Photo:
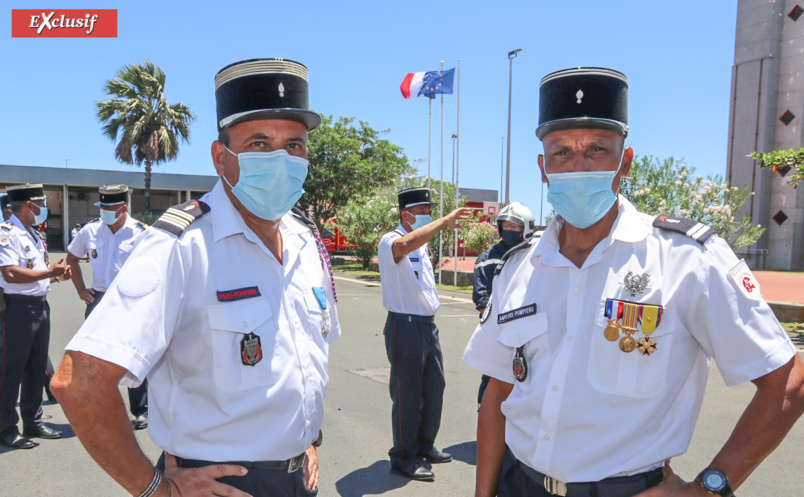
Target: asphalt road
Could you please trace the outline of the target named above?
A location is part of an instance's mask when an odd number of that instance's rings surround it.
[[[375,495],[440,497],[473,495],[475,455],[476,397],[479,375],[461,361],[461,355],[478,319],[467,294],[441,292],[442,304],[436,320],[439,327],[447,378],[442,426],[437,442],[438,447],[453,454],[454,462],[434,466],[436,482],[413,482],[389,472],[387,452],[391,442],[390,413],[391,404],[387,385],[388,367],[382,334],[385,316],[379,283],[336,276],[343,337],[330,348],[330,377],[323,445],[320,449],[321,469],[320,496],[358,497]],[[37,440],[40,444],[36,449],[11,451],[0,446],[0,497],[65,496],[107,497],[127,495],[92,461],[72,432],[59,406],[45,404],[46,421],[65,432],[61,440]],[[726,388],[714,367],[703,408],[689,452],[671,462],[673,467],[684,479],[691,479],[708,463],[724,442],[754,391],[752,384]],[[738,492],[738,496],[804,496],[797,478],[804,468],[804,422],[799,421],[784,441]],[[79,301],[71,284],[54,285],[49,297],[53,319],[50,352],[55,365],[60,362],[64,347],[83,321],[84,304]],[[147,455],[155,460],[160,453],[144,430],[136,434]],[[633,420],[635,436],[642,430],[651,430],[650,420]],[[85,277],[89,281],[89,264],[82,264]]]

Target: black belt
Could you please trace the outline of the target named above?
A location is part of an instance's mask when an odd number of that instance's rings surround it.
[[[177,462],[180,467],[201,467],[219,464],[225,464],[242,466],[248,469],[257,469],[283,471],[292,473],[302,468],[305,454],[303,453],[298,456],[284,461],[257,461],[253,462],[245,461],[217,462],[177,458]]]
[[[561,496],[586,495],[618,495],[616,487],[629,487],[637,483],[645,482],[647,489],[656,486],[663,478],[663,468],[659,468],[646,472],[633,475],[607,478],[597,482],[564,483],[535,470],[518,460],[519,465],[528,476],[552,495]],[[633,492],[627,494],[633,495]]]
[[[412,322],[423,323],[427,323],[431,324],[434,323],[434,316],[423,316],[411,314],[406,314],[393,312],[389,311],[388,314],[392,319],[405,321]]]
[[[17,294],[11,294],[5,293],[4,296],[5,299],[31,301],[42,302],[46,302],[46,296],[33,296]]]

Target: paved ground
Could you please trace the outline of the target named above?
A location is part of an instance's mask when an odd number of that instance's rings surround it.
[[[376,282],[346,279],[337,275],[339,306],[343,336],[331,349],[330,376],[324,444],[320,451],[322,469],[320,496],[360,497],[373,495],[447,497],[473,495],[475,454],[476,394],[479,375],[461,361],[462,352],[476,324],[476,315],[465,294],[442,294],[442,305],[437,318],[446,365],[447,385],[439,446],[455,455],[455,462],[435,466],[435,483],[412,482],[388,472],[387,453],[390,442],[390,401],[387,388],[387,367],[382,332],[385,314],[381,304],[381,292]],[[58,405],[45,405],[45,414],[56,427],[65,430],[66,438],[53,441],[42,440],[40,446],[32,450],[12,451],[0,447],[0,497],[67,496],[105,497],[126,495],[89,457],[71,431]],[[674,460],[672,465],[683,477],[690,479],[707,464],[725,440],[755,389],[750,384],[726,389],[716,369],[711,375],[707,395],[692,444],[688,453]],[[784,442],[737,493],[741,496],[804,496],[797,478],[804,468],[801,451],[804,446],[804,422],[799,422]],[[70,284],[55,285],[50,297],[53,317],[51,356],[56,364],[60,361],[65,345],[83,321],[83,307]],[[149,457],[156,458],[159,452],[144,430],[136,434]],[[651,429],[650,420],[628,420],[637,432]]]

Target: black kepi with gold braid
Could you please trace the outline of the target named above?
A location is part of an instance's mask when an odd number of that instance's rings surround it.
[[[303,64],[291,60],[279,58],[260,58],[240,61],[226,66],[217,73],[215,79],[215,88],[218,130],[243,121],[265,119],[279,119],[295,121],[304,124],[309,131],[320,125],[321,119],[318,114],[309,110],[308,97],[308,70]]]

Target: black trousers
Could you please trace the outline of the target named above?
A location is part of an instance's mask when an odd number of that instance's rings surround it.
[[[20,400],[20,413],[24,428],[36,428],[42,424],[42,406],[50,333],[50,308],[45,298],[28,298],[21,296],[5,294],[5,309],[2,313],[2,331],[0,349],[0,434],[5,437],[19,432],[17,424],[19,420],[16,410],[18,395]]]
[[[389,390],[393,404],[392,411],[393,446],[389,453],[392,466],[402,468],[414,462],[417,453],[428,451],[433,447],[440,425],[445,384],[442,352],[437,328],[430,318],[389,313],[384,329],[386,349],[391,368]]]
[[[133,388],[128,388],[129,405],[131,414],[135,417],[142,415],[147,414],[147,379],[140,386]],[[100,302],[105,294],[105,292],[94,290],[94,299],[92,303],[87,304],[85,312],[85,319],[87,318]]]
[[[567,489],[566,497],[631,497],[657,485],[662,479],[662,468],[650,472],[631,476],[606,479],[601,482],[570,484]],[[502,470],[498,484],[498,497],[551,497],[555,495],[544,489],[543,476],[526,467],[508,451],[503,462]]]
[[[318,495],[318,489],[307,491],[304,485],[303,469],[299,469],[293,473],[279,470],[268,470],[256,468],[250,468],[245,476],[228,476],[216,479],[217,481],[229,485],[256,497],[305,497]],[[197,468],[220,463],[204,461],[192,461],[177,459],[179,466],[183,468]],[[165,456],[163,452],[158,461],[156,467],[164,472],[164,462]]]

